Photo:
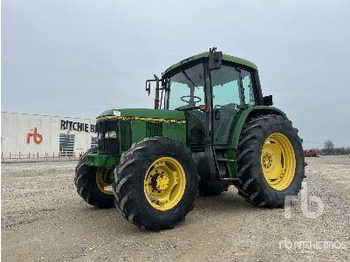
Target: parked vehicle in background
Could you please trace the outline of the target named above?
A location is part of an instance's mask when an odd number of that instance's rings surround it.
[[[304,152],[304,156],[307,157],[317,157],[319,156],[316,150],[311,149],[309,150],[305,150]]]

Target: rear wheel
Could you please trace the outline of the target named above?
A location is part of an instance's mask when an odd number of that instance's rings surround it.
[[[305,164],[301,140],[298,136],[297,131],[287,119],[282,116],[274,115],[265,115],[249,120],[245,125],[241,135],[237,154],[238,170],[238,182],[235,184],[239,191],[239,194],[244,197],[247,201],[255,205],[270,207],[283,207],[287,196],[297,195],[301,188],[301,184],[304,177],[304,168]]]
[[[198,177],[195,165],[192,159],[191,152],[180,142],[173,139],[162,137],[148,138],[136,144],[121,156],[120,164],[115,168],[115,181],[113,185],[117,207],[126,219],[139,227],[154,230],[168,229],[172,228],[179,222],[183,221],[188,212],[193,209],[193,203],[197,193],[198,181]]]
[[[108,178],[112,170],[107,169],[102,167],[98,167],[88,166],[83,162],[83,156],[76,168],[75,180],[74,178],[78,194],[82,197],[85,202],[96,207],[103,208],[109,208],[114,207],[114,198],[111,183],[108,183]],[[97,152],[96,148],[92,148],[94,149],[89,150],[86,154]]]

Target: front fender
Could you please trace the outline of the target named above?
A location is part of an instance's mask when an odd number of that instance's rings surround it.
[[[101,167],[110,168],[114,168],[119,162],[119,156],[110,155],[94,154],[89,154],[85,155],[83,160],[86,165],[89,166]]]

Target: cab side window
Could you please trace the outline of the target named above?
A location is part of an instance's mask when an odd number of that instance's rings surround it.
[[[244,92],[244,100],[245,104],[250,105],[254,105],[255,103],[255,97],[252,79],[252,76],[250,72],[245,70],[241,70],[242,83]]]
[[[213,103],[214,107],[223,106],[230,104],[236,105],[236,106],[240,104],[239,87],[239,72],[233,67],[223,65],[221,69],[217,70],[211,72],[211,77],[213,89]]]

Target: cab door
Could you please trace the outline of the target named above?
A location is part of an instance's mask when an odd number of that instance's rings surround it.
[[[232,131],[235,118],[238,112],[250,105],[255,103],[255,97],[254,90],[252,86],[252,77],[250,71],[231,65],[222,65],[221,69],[211,71],[212,99],[213,110],[212,121],[213,126],[212,139],[214,146],[225,146],[228,144]]]
[[[235,67],[224,65],[219,69],[211,72],[212,94],[213,99],[212,103],[213,107],[212,124],[213,126],[212,139],[214,145],[227,145],[231,130],[234,118],[240,108],[240,105],[244,103],[243,100],[243,94],[241,90],[241,86],[240,73]]]

